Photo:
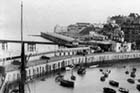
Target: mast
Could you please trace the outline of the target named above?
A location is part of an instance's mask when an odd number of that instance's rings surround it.
[[[25,52],[23,38],[23,3],[21,0],[21,66],[20,70],[21,76],[20,84],[18,85],[20,85],[19,90],[20,93],[25,93],[25,86],[24,88],[25,85],[26,73],[25,66],[26,68],[25,64],[25,60],[26,62],[25,57]]]

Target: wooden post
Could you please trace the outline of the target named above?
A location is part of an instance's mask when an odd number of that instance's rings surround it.
[[[25,51],[23,39],[23,4],[21,0],[21,42],[22,40],[21,47],[21,69],[20,67],[21,78],[19,88],[19,93],[25,93],[25,85],[26,73],[25,66],[26,68],[25,64],[26,66],[25,60],[26,62],[25,57]]]
[[[26,77],[26,73],[25,66],[26,68],[25,64],[26,66],[25,60],[26,62],[25,57],[25,52],[24,47],[24,43],[22,43],[21,57],[21,68],[20,69],[21,75],[20,88],[20,93],[25,93],[25,87],[24,89]]]

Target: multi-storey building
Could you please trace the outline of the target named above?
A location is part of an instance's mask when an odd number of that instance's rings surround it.
[[[134,41],[136,44],[138,49],[140,45],[140,24],[136,24],[132,23],[133,24],[123,24],[121,28],[124,32],[125,34],[125,41],[133,43]]]
[[[124,31],[124,40],[128,42],[135,43],[136,44],[136,48],[139,48],[140,50],[140,15],[136,13],[130,13],[129,16],[114,16],[109,19],[111,20],[115,20],[117,24],[122,28],[120,29]]]

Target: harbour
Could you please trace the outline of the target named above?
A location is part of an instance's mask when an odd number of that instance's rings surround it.
[[[59,20],[65,13],[69,14],[67,11],[58,13],[59,8],[58,8],[57,4],[65,7],[69,7],[66,2],[62,0],[61,3],[56,1],[56,5],[48,0],[43,1],[44,3],[40,1],[35,1],[33,2],[20,0],[19,2],[14,1],[10,3],[6,1],[2,1],[2,5],[4,12],[0,10],[8,19],[1,19],[5,17],[1,15],[0,16],[0,30],[2,33],[0,37],[0,93],[63,93],[93,93],[91,92],[100,93],[139,93],[140,89],[140,61],[140,42],[139,38],[140,34],[140,15],[137,13],[131,13],[127,16],[122,15],[108,16],[105,23],[95,23],[91,22],[90,15],[85,16],[83,14],[72,13],[75,17],[66,20],[64,16],[60,22],[66,21],[63,23],[71,22],[66,26],[58,25],[56,19],[58,16]],[[46,10],[50,10],[48,9],[53,7],[50,11],[49,18],[53,17],[52,21],[47,23],[46,16]],[[51,22],[57,24],[57,25],[53,27],[53,30],[49,30],[47,26],[51,24]],[[11,12],[12,6],[15,8],[13,12],[13,16],[8,16]],[[81,8],[79,12],[86,14],[87,11],[83,12]],[[48,7],[43,5],[47,3],[51,4]],[[80,17],[86,16],[78,20],[77,15]],[[78,4],[74,2],[69,2],[69,4]],[[92,8],[87,5],[87,9],[88,8],[92,10]],[[31,21],[28,25],[27,19]],[[90,21],[85,21],[90,17]],[[66,3],[63,6],[62,1]],[[54,11],[59,14],[55,15]],[[64,9],[60,6],[60,10]],[[55,16],[51,16],[54,12]],[[86,2],[82,4],[88,4]],[[85,19],[82,23],[82,19]],[[73,18],[77,20],[74,20],[72,21]],[[15,18],[17,20],[12,20]],[[8,32],[10,31],[15,33]],[[81,2],[79,3],[81,6]]]
[[[30,61],[27,65],[28,68],[26,70],[26,81],[35,81],[35,80],[44,76],[49,76],[50,73],[54,74],[52,73],[56,72],[61,70],[59,69],[62,69],[68,66],[69,65],[78,65],[83,64],[87,67],[90,67],[90,65],[96,65],[101,63],[101,64],[106,66],[104,68],[110,69],[108,68],[108,64],[115,64],[119,63],[120,60],[121,64],[121,68],[128,67],[126,66],[122,66],[123,62],[125,65],[126,61],[128,64],[129,62],[134,65],[136,60],[137,62],[139,59],[139,52],[134,52],[129,53],[124,53],[120,55],[118,52],[118,54],[112,55],[112,53],[96,54],[95,53],[93,57],[93,54],[87,54],[84,56],[76,55],[76,53],[73,54],[69,53],[66,54],[72,54],[70,55],[57,55],[54,59],[53,57],[48,60],[49,59],[41,59]],[[2,84],[1,90],[3,91],[5,90],[6,82],[13,84],[15,82],[19,80],[20,80],[20,73],[18,69],[19,67],[18,65],[14,65],[10,64],[6,66],[3,68],[1,65],[1,70],[4,69],[2,73],[5,73],[5,79],[3,83]],[[88,69],[87,72],[85,75],[85,77],[88,72]],[[96,78],[100,79],[99,77]],[[71,73],[70,71],[69,75]],[[126,72],[122,73],[125,74],[125,73]],[[77,86],[76,83],[75,86]],[[77,76],[76,77],[78,80]],[[67,50],[66,52],[68,52]],[[128,62],[127,60],[128,58]],[[134,64],[133,62],[134,60]],[[54,78],[53,76],[52,78]],[[89,52],[89,49],[88,50]],[[94,57],[96,58],[93,58]],[[138,65],[138,62],[137,63]],[[99,69],[98,70],[99,72]],[[90,73],[90,70],[89,71]]]
[[[76,84],[74,88],[68,88],[60,86],[56,81],[55,83],[55,77],[58,75],[51,75],[47,77],[46,76],[46,81],[44,81],[38,80],[32,83],[29,83],[29,85],[33,93],[39,93],[37,92],[45,93],[47,90],[47,92],[56,93],[56,92],[61,93],[88,93],[92,93],[93,91],[97,93],[102,93],[103,91],[103,87],[109,87],[114,89],[118,92],[116,93],[121,93],[118,90],[118,88],[113,87],[109,85],[109,80],[115,80],[119,82],[120,83],[120,87],[123,87],[129,89],[129,93],[139,93],[139,92],[136,88],[136,84],[138,84],[140,83],[136,80],[139,79],[140,75],[138,72],[140,71],[139,66],[140,66],[139,62],[134,61],[134,63],[128,62],[130,63],[125,62],[124,64],[114,64],[111,66],[103,67],[99,67],[91,69],[87,69],[87,73],[83,76],[79,76],[75,71],[74,74],[77,78],[76,83],[74,84]],[[137,69],[135,81],[136,81],[135,84],[130,84],[127,80],[130,76],[125,74],[125,71],[131,71],[134,66]],[[100,69],[107,70],[111,70],[111,74],[109,76],[104,82],[100,81],[100,76],[101,78],[102,74],[99,70]],[[69,78],[70,72],[68,71],[61,73],[63,74],[68,78]],[[125,69],[124,67],[125,65]],[[28,89],[27,90],[28,92]]]

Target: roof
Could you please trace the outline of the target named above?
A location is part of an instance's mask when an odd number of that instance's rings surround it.
[[[109,44],[113,44],[112,43],[111,41],[98,41],[92,40],[88,42],[90,43],[94,43],[107,45]]]
[[[43,34],[45,34],[59,39],[65,40],[69,42],[71,42],[75,40],[75,39],[70,37],[59,34],[55,33],[47,32]]]

